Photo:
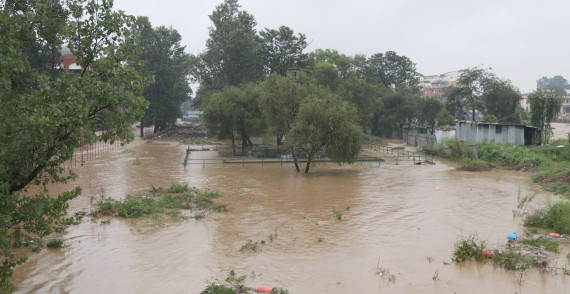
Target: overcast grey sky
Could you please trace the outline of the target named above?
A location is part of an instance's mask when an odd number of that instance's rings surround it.
[[[425,75],[438,74],[480,65],[491,68],[500,77],[508,79],[524,93],[536,88],[536,80],[543,76],[561,75],[570,81],[570,0],[434,0],[430,1],[418,0],[287,0],[281,1],[259,0],[238,0],[243,9],[255,16],[258,24],[257,29],[277,28],[281,25],[289,26],[296,32],[304,33],[310,42],[308,50],[331,48],[347,55],[362,54],[370,55],[391,50],[406,56],[416,63],[417,71]],[[168,0],[115,0],[115,8],[137,16],[148,16],[153,26],[170,26],[179,31],[188,53],[197,54],[203,51],[211,23],[208,16],[222,0],[196,0],[192,1]]]

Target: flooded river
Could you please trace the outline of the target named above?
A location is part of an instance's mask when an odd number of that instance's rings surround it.
[[[13,281],[17,287],[17,293],[198,293],[212,282],[224,280],[232,268],[239,275],[247,275],[246,286],[255,287],[263,285],[285,288],[295,293],[570,293],[570,278],[527,270],[521,279],[520,274],[483,264],[469,263],[458,265],[451,262],[453,246],[458,237],[476,233],[491,247],[503,245],[508,234],[514,231],[523,234],[522,220],[513,218],[518,189],[523,196],[533,192],[538,193],[530,208],[542,207],[550,196],[530,181],[530,174],[516,171],[458,172],[451,162],[436,161],[436,165],[414,165],[409,162],[376,166],[368,164],[339,167],[331,164],[316,166],[309,174],[297,173],[292,166],[266,165],[222,166],[182,165],[186,146],[173,142],[147,141],[138,140],[125,147],[136,152],[115,151],[74,168],[80,177],[67,187],[83,186],[83,195],[71,202],[71,211],[92,210],[92,204],[102,195],[118,199],[147,189],[151,186],[168,186],[173,183],[186,182],[202,190],[223,192],[222,202],[231,210],[226,213],[212,213],[205,219],[156,226],[152,219],[126,220],[113,218],[107,226],[85,219],[81,224],[71,227],[63,237],[67,247],[63,249],[46,249],[31,255],[29,261],[16,269]],[[248,241],[267,241],[258,252],[238,250]],[[191,158],[214,158],[218,156],[215,151],[192,152]],[[558,263],[564,264],[568,248],[564,247]],[[53,192],[64,187],[51,187]],[[141,165],[135,164],[137,156]]]

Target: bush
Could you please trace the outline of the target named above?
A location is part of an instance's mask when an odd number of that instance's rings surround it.
[[[555,252],[553,253],[558,253],[559,243],[551,240],[552,239],[527,239],[523,241],[525,242],[523,243],[528,244],[537,247],[543,247],[548,251]]]
[[[54,239],[48,242],[46,245],[49,248],[62,248],[64,243],[63,240],[58,238],[59,239]]]
[[[514,251],[510,250],[500,254],[498,254],[495,259],[495,264],[504,268],[508,270],[524,270],[535,267],[539,267],[543,264],[539,261],[538,257],[532,256],[526,256]]]
[[[171,193],[186,193],[190,191],[190,189],[187,183],[183,183],[185,184],[172,184],[169,189],[168,192]]]
[[[452,260],[458,263],[471,260],[481,261],[483,259],[482,254],[485,247],[483,242],[479,240],[477,235],[473,235],[466,237],[460,237],[460,240],[455,243],[455,248],[454,255]]]
[[[556,232],[562,234],[570,234],[570,201],[560,201],[552,205],[550,205],[545,209],[540,209],[535,211],[529,215],[525,218],[524,223],[527,226],[539,227],[552,229]]]
[[[117,208],[116,206],[117,213],[119,216],[127,218],[136,218],[148,215],[159,212],[159,210],[156,204],[154,199],[150,198],[135,198],[127,197],[123,202],[119,202]]]
[[[560,201],[549,207],[546,215],[545,220],[546,227],[551,228],[558,233],[563,234],[570,234],[570,201]]]
[[[234,294],[236,293],[233,289],[226,286],[212,283],[212,284],[207,287],[206,289],[201,292],[201,294]]]

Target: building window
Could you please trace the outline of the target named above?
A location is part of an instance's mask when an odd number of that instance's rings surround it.
[[[496,125],[496,134],[498,134],[502,133],[502,126],[500,125]]]

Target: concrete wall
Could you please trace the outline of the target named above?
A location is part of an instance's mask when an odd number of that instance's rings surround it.
[[[524,145],[524,127],[517,125],[505,125],[489,123],[456,122],[456,135],[459,141],[470,141],[478,143],[485,142],[493,142],[517,145]]]
[[[432,134],[424,133],[425,134],[420,133],[420,128],[409,128],[411,129],[404,128],[402,131],[402,137],[408,145],[413,146],[434,146],[437,142],[436,135]],[[425,133],[428,130],[424,129]]]

